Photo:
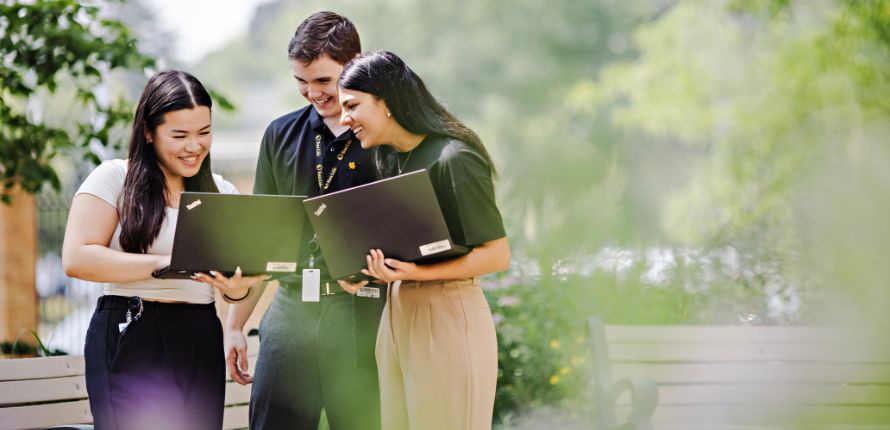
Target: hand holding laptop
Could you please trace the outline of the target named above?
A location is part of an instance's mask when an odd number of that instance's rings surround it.
[[[246,298],[250,293],[250,287],[254,284],[268,279],[270,277],[265,274],[253,276],[243,276],[240,267],[237,267],[232,277],[228,278],[218,272],[212,271],[208,274],[204,273],[197,273],[191,277],[197,281],[205,283],[218,290],[226,301],[240,301]]]
[[[417,273],[417,265],[414,263],[401,261],[385,257],[381,249],[372,249],[366,258],[367,262],[367,268],[361,270],[364,275],[373,277],[387,283],[393,282],[399,280],[415,280]]]
[[[374,278],[373,282],[380,284],[387,284],[399,280],[415,280],[417,275],[417,266],[415,263],[405,262],[394,259],[386,259],[381,249],[372,249],[366,257],[367,261],[367,268],[360,271],[365,275]],[[343,280],[338,280],[340,287],[351,294],[355,294],[359,290],[371,281],[365,280],[359,282],[353,283]]]
[[[351,283],[347,281],[343,280],[338,280],[337,282],[342,289],[350,294],[355,295],[358,291],[370,282],[367,280],[360,281],[355,283]]]

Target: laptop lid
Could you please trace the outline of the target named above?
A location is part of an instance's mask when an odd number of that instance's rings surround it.
[[[191,192],[183,192],[181,196],[170,266],[152,274],[160,278],[187,278],[197,272],[218,271],[230,277],[239,265],[244,275],[296,273],[297,268],[300,238],[305,216],[302,206],[303,197],[271,195],[249,195]]]
[[[419,262],[462,255],[468,252],[468,248],[453,243],[427,171],[420,170],[348,189],[304,200],[307,215],[318,238],[319,245],[333,279],[349,279],[363,276],[360,270],[366,267],[366,256],[372,248],[381,249],[386,257],[404,261]]]

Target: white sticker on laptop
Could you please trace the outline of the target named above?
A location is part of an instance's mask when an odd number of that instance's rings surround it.
[[[374,298],[380,298],[380,288],[376,287],[361,287],[356,293],[357,297]]]
[[[326,208],[327,207],[326,204],[322,203],[317,209],[314,213],[317,216],[321,216],[324,211]]]
[[[450,241],[448,239],[420,246],[419,249],[422,256],[425,256],[438,253],[452,249]]]
[[[189,204],[185,206],[189,211],[202,204],[201,200],[199,199],[198,199]]]
[[[296,272],[297,268],[297,262],[267,262],[266,268],[266,272]]]

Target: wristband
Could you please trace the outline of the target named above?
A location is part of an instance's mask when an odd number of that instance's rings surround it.
[[[225,294],[223,294],[223,298],[230,303],[237,303],[243,301],[249,297],[252,291],[252,287],[253,286],[249,287],[246,293],[240,298],[235,299]]]

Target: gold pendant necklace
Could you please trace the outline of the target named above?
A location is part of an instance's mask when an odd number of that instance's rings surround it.
[[[400,163],[400,158],[397,152],[397,166],[398,174],[401,175],[403,170],[407,165],[410,158],[413,153],[413,149],[409,151],[408,155],[405,160],[404,164]]]

